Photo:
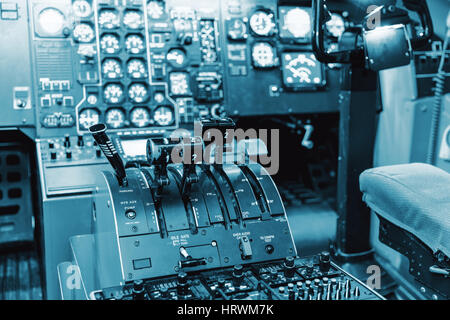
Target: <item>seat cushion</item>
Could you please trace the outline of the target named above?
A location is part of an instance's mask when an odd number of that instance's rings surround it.
[[[450,257],[450,174],[440,169],[430,165],[419,163],[380,167],[367,170],[360,175],[360,188],[363,193],[363,199],[371,209],[392,223],[415,235],[435,252],[439,250]]]

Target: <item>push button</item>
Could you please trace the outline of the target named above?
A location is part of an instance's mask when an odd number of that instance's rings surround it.
[[[125,214],[128,219],[132,220],[136,218],[136,212],[133,210],[127,210]]]

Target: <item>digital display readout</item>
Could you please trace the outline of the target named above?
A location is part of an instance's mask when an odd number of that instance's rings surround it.
[[[121,143],[124,154],[128,157],[132,157],[145,156],[146,154],[146,147],[147,139],[135,139],[131,140],[121,140]]]

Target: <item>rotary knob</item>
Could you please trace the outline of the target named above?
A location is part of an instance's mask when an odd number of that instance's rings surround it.
[[[294,276],[295,272],[295,261],[294,257],[290,256],[289,256],[285,258],[284,265],[284,274],[286,278],[291,278]]]
[[[328,272],[330,268],[330,253],[326,251],[324,251],[320,253],[319,258],[319,267],[322,272]]]
[[[135,280],[133,283],[132,293],[134,301],[135,300],[144,300],[145,298],[145,291],[144,284],[143,280]]]

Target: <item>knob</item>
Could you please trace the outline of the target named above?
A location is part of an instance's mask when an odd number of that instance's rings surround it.
[[[71,159],[72,157],[72,153],[69,149],[69,151],[66,151],[66,157],[67,159]]]
[[[233,269],[233,284],[234,286],[238,286],[241,284],[243,277],[243,266],[239,264],[237,265],[235,265]]]
[[[270,279],[274,281],[278,279],[278,272],[276,270],[272,269],[271,268],[270,275]]]
[[[221,278],[219,278],[218,281],[218,286],[219,288],[223,288],[225,285],[225,279]]]
[[[310,262],[306,265],[305,272],[306,270],[306,275],[309,276],[311,276],[313,274],[314,270],[314,264]]]
[[[330,268],[330,253],[326,251],[324,251],[320,253],[319,258],[319,267],[322,272],[328,272]]]
[[[96,157],[99,158],[101,157],[102,153],[100,149],[96,149]]]
[[[50,156],[51,160],[56,160],[57,158],[57,153],[53,151],[50,153]]]
[[[71,145],[70,138],[69,136],[65,136],[64,145],[64,147],[69,148],[70,148]]]
[[[180,298],[182,298],[188,295],[189,289],[187,282],[187,274],[184,272],[180,272],[177,276],[177,294],[178,294]]]
[[[356,286],[353,293],[354,297],[359,297],[360,295],[359,287],[357,286]]]
[[[285,277],[290,278],[291,278],[294,276],[295,272],[295,261],[294,257],[290,256],[289,256],[285,258],[284,265],[285,268],[284,273]]]
[[[160,290],[161,295],[163,298],[167,298],[169,296],[169,292],[167,287],[162,287]]]
[[[83,136],[78,136],[77,144],[79,147],[83,147],[84,145],[84,141]]]
[[[135,211],[131,209],[129,210],[127,210],[125,214],[128,219],[132,220],[136,218],[136,211]]]
[[[143,280],[135,280],[133,283],[133,287],[132,292],[134,301],[135,300],[144,300],[145,298],[145,293],[144,284]]]
[[[50,142],[49,143],[48,145],[49,149],[53,149],[54,147],[54,143]]]
[[[179,284],[186,284],[187,282],[187,273],[183,272],[179,272],[177,278],[178,285]]]

